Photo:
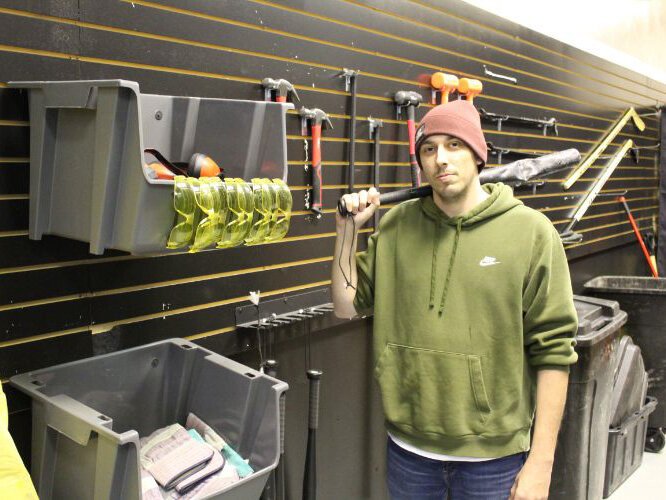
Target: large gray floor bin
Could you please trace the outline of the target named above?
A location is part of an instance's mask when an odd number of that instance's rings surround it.
[[[41,499],[90,499],[139,500],[141,496],[138,454],[139,436],[145,436],[157,429],[177,422],[183,425],[189,412],[193,412],[219,432],[244,458],[248,458],[255,473],[209,498],[232,500],[258,499],[270,472],[277,464],[279,453],[279,400],[288,388],[286,384],[184,340],[174,339],[110,354],[91,358],[12,377],[10,384],[32,397],[32,477]]]
[[[286,103],[141,94],[137,83],[121,80],[42,82],[9,82],[11,87],[28,89],[30,117],[30,205],[29,238],[40,239],[44,233],[90,242],[90,253],[101,254],[109,247],[137,254],[167,252],[166,241],[174,219],[172,181],[150,179],[144,167],[143,148],[155,148],[172,161],[188,162],[194,152],[204,153],[214,158],[229,177],[240,177],[246,180],[256,177],[280,178],[286,181],[287,171],[285,113],[294,105]]]

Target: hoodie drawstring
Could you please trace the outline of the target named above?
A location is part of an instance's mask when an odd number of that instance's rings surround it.
[[[435,233],[433,237],[433,251],[431,269],[431,285],[429,303],[429,308],[434,308],[434,300],[436,283],[437,273],[437,262],[439,242],[439,234],[441,231],[441,225],[436,225]]]
[[[441,299],[439,307],[438,314],[442,315],[446,299],[455,259],[457,252],[460,235],[462,228],[462,219],[458,219],[456,226],[456,233],[450,259]],[[430,307],[434,307],[434,286],[435,280],[437,243],[435,245],[435,249],[433,253],[433,264],[432,268],[433,274],[431,281],[431,290]]]

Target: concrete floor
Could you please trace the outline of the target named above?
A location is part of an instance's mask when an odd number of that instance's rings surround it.
[[[612,500],[641,500],[666,499],[666,448],[657,454],[644,452],[642,465],[608,498]]]

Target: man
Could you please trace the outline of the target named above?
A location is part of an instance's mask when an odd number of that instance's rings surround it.
[[[501,184],[481,185],[478,176],[488,156],[478,113],[471,103],[462,100],[435,107],[424,117],[416,133],[417,158],[426,181],[433,187],[433,196],[402,203],[383,216],[378,230],[370,237],[367,250],[355,258],[354,230],[367,222],[379,205],[379,193],[373,189],[345,196],[343,200],[354,221],[338,216],[332,291],[336,314],[343,318],[374,311],[375,374],[381,390],[388,434],[387,463],[388,490],[393,500],[444,499],[448,491],[453,500],[488,499],[547,499],[557,436],[565,403],[569,366],[578,360],[573,348],[577,322],[566,258],[557,232],[546,217],[515,199],[510,188]],[[530,432],[535,412],[534,433],[530,444]],[[353,267],[345,273],[342,263]]]

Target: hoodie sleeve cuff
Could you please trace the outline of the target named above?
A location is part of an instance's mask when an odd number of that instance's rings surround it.
[[[538,371],[545,370],[555,370],[564,372],[569,373],[570,371],[570,365],[541,365],[536,367],[537,372]]]

